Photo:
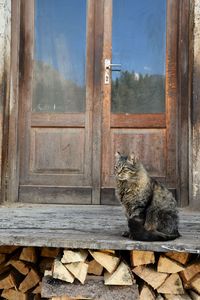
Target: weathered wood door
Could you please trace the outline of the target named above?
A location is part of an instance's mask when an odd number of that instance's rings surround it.
[[[102,181],[102,194],[108,196],[102,201],[106,204],[108,199],[115,201],[113,192],[114,180],[114,153],[118,151],[127,155],[133,151],[142,161],[152,176],[157,178],[173,189],[177,189],[176,122],[177,88],[177,49],[176,45],[177,37],[177,9],[178,1],[137,1],[107,0],[104,13],[104,49],[103,53],[104,69],[104,81],[103,88],[104,92],[103,107],[103,126]]]
[[[116,203],[114,195],[114,179],[113,168],[115,151],[126,153],[133,151],[141,158],[151,175],[166,183],[170,188],[177,189],[177,141],[176,133],[177,77],[177,1],[169,0],[142,1],[122,0],[83,0],[79,1],[69,0],[54,1],[44,0],[21,0],[20,74],[19,115],[20,119],[19,142],[19,170],[19,200],[26,202],[67,203]]]
[[[93,55],[94,1],[80,1],[78,7],[76,1],[71,0],[65,1],[58,1],[23,0],[21,6],[21,16],[20,91],[19,102],[20,110],[20,129],[19,133],[20,143],[20,167],[19,190],[19,200],[27,202],[70,203],[91,203],[92,185],[91,178],[92,124],[93,63]]]

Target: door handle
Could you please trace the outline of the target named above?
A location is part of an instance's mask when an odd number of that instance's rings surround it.
[[[105,59],[104,66],[105,67],[104,82],[105,84],[109,84],[110,82],[110,71],[121,71],[121,64],[112,64],[110,59]]]

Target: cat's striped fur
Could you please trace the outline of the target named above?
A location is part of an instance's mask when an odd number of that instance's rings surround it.
[[[163,185],[155,179],[151,178],[140,161],[132,154],[128,157],[116,152],[115,173],[117,185],[116,192],[121,203],[125,210],[128,221],[129,232],[125,234],[135,240],[149,241],[170,240],[174,239],[180,236],[178,229],[178,213],[176,205],[176,201],[171,192]]]

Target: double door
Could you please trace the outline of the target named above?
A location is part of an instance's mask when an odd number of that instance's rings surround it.
[[[114,192],[115,183],[114,176],[114,155],[116,151],[128,154],[133,151],[138,155],[152,176],[158,178],[172,189],[177,190],[177,151],[176,122],[177,90],[176,67],[177,13],[177,1],[156,0],[151,2],[144,0],[66,0],[22,0],[21,7],[20,57],[19,116],[19,185],[18,189],[19,201],[38,203],[95,204],[105,204],[116,203]]]

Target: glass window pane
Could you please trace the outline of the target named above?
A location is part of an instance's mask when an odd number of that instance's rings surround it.
[[[32,110],[36,112],[83,112],[85,109],[85,97],[86,93],[85,78],[86,35],[86,0],[35,0],[35,55],[33,77],[33,91]]]
[[[166,42],[166,0],[113,0],[112,49],[112,63],[121,63],[121,71],[112,71],[112,113],[160,113],[165,111],[165,64]]]

